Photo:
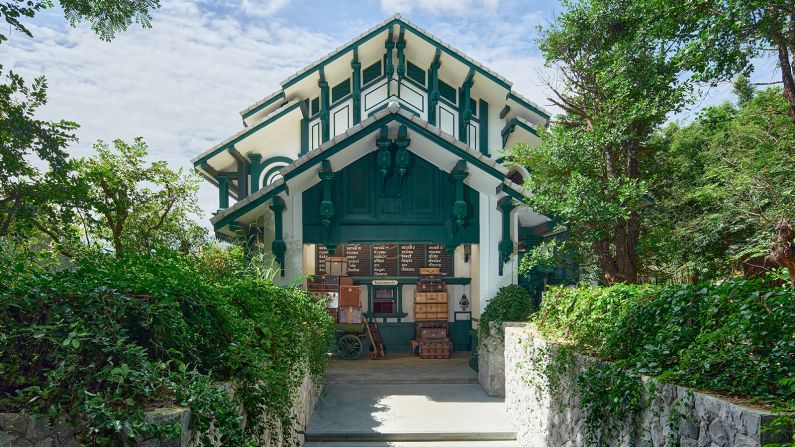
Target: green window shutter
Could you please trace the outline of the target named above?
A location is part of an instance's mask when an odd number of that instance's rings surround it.
[[[336,102],[351,93],[351,86],[350,79],[346,79],[346,80],[339,84],[333,87],[331,93],[332,99],[332,103]]]
[[[365,85],[381,76],[382,70],[381,61],[375,63],[364,69],[362,76],[362,83]]]
[[[424,86],[426,82],[425,77],[425,71],[410,62],[407,62],[407,74],[406,72],[407,77],[420,84]]]
[[[367,163],[359,163],[351,165],[346,169],[347,173],[347,211],[351,214],[370,214],[370,197],[369,192],[371,189],[369,183],[368,167]]]
[[[439,93],[441,97],[454,104],[457,104],[457,98],[456,89],[444,82],[440,80],[438,82]]]

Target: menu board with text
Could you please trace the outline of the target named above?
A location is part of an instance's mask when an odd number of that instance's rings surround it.
[[[372,276],[398,276],[398,248],[397,244],[374,244],[371,249],[372,257]]]
[[[348,272],[348,276],[362,276],[367,277],[371,276],[371,259],[370,250],[371,246],[368,244],[345,244],[344,249],[344,255],[347,261]]]
[[[448,277],[453,276],[453,259],[447,252],[445,245],[439,244],[397,244],[393,243],[375,244],[366,244],[353,243],[337,245],[335,255],[346,257],[348,268],[348,276],[359,277],[417,277],[421,267],[440,267],[441,274]],[[315,258],[316,274],[320,275],[325,274],[325,261],[328,255],[325,246],[317,244]]]

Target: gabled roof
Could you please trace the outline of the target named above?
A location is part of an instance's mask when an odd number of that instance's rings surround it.
[[[271,104],[281,96],[283,97],[285,89],[318,70],[325,65],[345,55],[355,47],[381,33],[385,30],[395,25],[400,25],[425,41],[435,46],[448,55],[469,66],[477,72],[495,82],[511,92],[512,82],[467,55],[463,52],[407,19],[396,13],[391,17],[381,22],[327,54],[281,82],[281,89],[273,93],[240,112],[244,119]],[[548,118],[549,114],[539,107],[524,99],[528,105],[532,104],[536,112]]]
[[[267,187],[259,190],[212,217],[211,222],[217,231],[260,206],[264,205],[275,196],[286,191],[288,182],[294,177],[318,164],[323,160],[339,152],[355,142],[375,132],[384,125],[394,121],[407,126],[409,130],[416,132],[422,136],[434,140],[440,147],[449,151],[500,181],[500,190],[515,199],[522,200],[528,193],[507,178],[508,169],[446,133],[418,117],[413,113],[400,107],[399,101],[392,99],[388,107],[374,114],[370,117],[304,155],[280,170],[282,177]]]

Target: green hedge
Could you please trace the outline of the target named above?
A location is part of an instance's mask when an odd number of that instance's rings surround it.
[[[513,284],[500,288],[497,294],[488,303],[480,317],[478,327],[479,329],[478,336],[481,340],[491,335],[491,328],[492,324],[497,325],[499,329],[496,335],[501,339],[504,335],[504,329],[501,325],[505,322],[510,322],[523,321],[527,320],[532,313],[538,310],[538,305],[531,297],[526,289],[521,286]]]
[[[729,280],[716,284],[657,286],[649,285],[619,285],[607,287],[552,288],[546,292],[539,311],[534,319],[540,330],[549,336],[562,338],[572,343],[576,350],[610,361],[623,368],[690,387],[742,398],[761,403],[790,407],[795,400],[795,389],[792,385],[795,372],[795,289],[772,286],[761,281]]]
[[[218,427],[222,445],[254,445],[253,440],[278,421],[288,428],[291,423],[290,408],[301,380],[307,371],[319,379],[324,372],[328,342],[334,327],[324,308],[299,289],[279,287],[250,273],[241,259],[221,250],[200,256],[168,253],[146,256],[133,256],[120,260],[105,255],[77,260],[73,268],[57,272],[42,270],[30,275],[23,264],[3,266],[0,294],[0,408],[48,414],[54,419],[66,417],[78,422],[80,441],[90,445],[118,445],[131,436],[165,431],[173,434],[176,427],[154,427],[144,423],[143,414],[147,408],[173,404],[185,405],[193,409],[192,426],[201,431],[212,425]],[[218,381],[232,381],[236,390],[233,398],[216,386]],[[271,410],[270,419],[258,417],[262,405]],[[240,404],[247,411],[249,421],[245,425],[238,410]]]

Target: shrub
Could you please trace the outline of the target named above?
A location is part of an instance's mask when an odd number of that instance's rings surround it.
[[[687,386],[747,399],[761,403],[783,405],[795,401],[795,389],[781,385],[783,380],[792,378],[795,371],[795,290],[752,280],[729,280],[718,284],[656,286],[648,285],[619,285],[608,287],[552,288],[547,292],[535,319],[540,330],[549,336],[562,338],[570,342],[576,350],[614,363],[629,370]]]
[[[501,338],[504,336],[504,330],[501,325],[505,322],[518,321],[526,321],[533,312],[537,311],[537,305],[532,299],[526,289],[518,285],[513,284],[500,288],[495,297],[490,300],[480,317],[479,324],[479,338],[484,339],[490,335],[492,323],[499,328],[497,336]]]
[[[334,327],[324,308],[313,302],[303,290],[277,286],[248,272],[239,257],[183,255],[167,251],[150,255],[133,255],[120,259],[97,255],[76,260],[73,269],[18,275],[8,272],[7,287],[0,291],[0,407],[46,414],[55,420],[65,417],[76,425],[81,441],[91,445],[118,444],[131,437],[149,433],[173,434],[174,427],[154,427],[144,422],[144,410],[154,406],[176,404],[191,407],[193,428],[202,431],[215,426],[222,445],[248,445],[278,422],[283,430],[271,430],[272,437],[290,436],[292,402],[303,375],[307,372],[320,379],[326,365],[325,348]],[[218,388],[218,381],[231,381],[236,389],[232,396]],[[268,419],[260,416],[263,405],[270,411]],[[237,412],[242,405],[246,418]]]

